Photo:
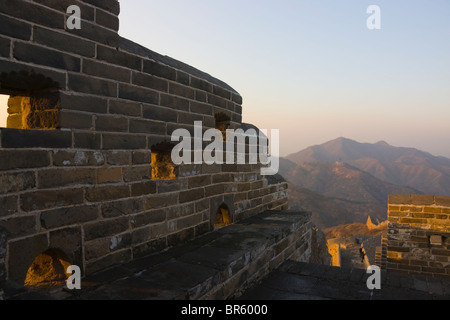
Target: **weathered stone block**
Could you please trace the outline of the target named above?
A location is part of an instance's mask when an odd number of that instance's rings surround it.
[[[95,220],[99,218],[99,210],[97,206],[93,205],[94,206],[78,206],[67,208],[51,210],[46,211],[42,212],[40,216],[41,226],[46,229],[52,229],[64,226],[68,226],[73,224],[77,224],[91,221]]]
[[[79,72],[81,68],[81,63],[80,58],[71,55],[30,44],[17,42],[15,44],[13,54],[15,58],[21,61],[29,62],[37,64],[65,70]]]
[[[67,167],[80,166],[100,166],[104,164],[105,160],[102,152],[98,151],[71,151],[59,150],[53,152],[53,164],[56,166],[63,166]]]
[[[116,149],[130,150],[133,149],[146,149],[146,140],[145,136],[142,136],[134,134],[102,134],[103,140],[103,149],[109,150]]]
[[[38,187],[41,189],[52,188],[65,186],[86,185],[94,185],[96,182],[96,178],[95,169],[85,168],[72,168],[68,169],[62,168],[55,169],[51,169],[38,171],[37,175],[38,183]]]
[[[121,199],[130,197],[130,190],[128,186],[124,185],[109,185],[107,186],[99,186],[91,188],[86,189],[86,194],[85,196],[87,201],[92,202],[99,202],[104,201]]]
[[[0,174],[0,194],[15,193],[13,192],[26,191],[35,188],[36,184],[36,180],[35,173],[31,171],[24,171],[26,172],[21,172]]]
[[[97,184],[113,183],[122,181],[122,169],[119,167],[116,167],[112,168],[101,168],[97,169]]]
[[[0,217],[8,216],[17,213],[18,209],[18,196],[11,196],[7,195],[9,196],[0,196]]]
[[[85,240],[87,241],[105,237],[117,235],[123,233],[129,229],[129,217],[119,217],[113,219],[105,220],[91,223],[83,225]]]
[[[71,189],[67,189],[47,191],[37,191],[25,193],[20,195],[20,206],[22,210],[27,212],[31,211],[40,210],[51,208],[61,207],[79,204],[84,201],[83,196],[83,189],[79,188],[75,188]]]
[[[1,130],[2,147],[5,148],[70,148],[72,145],[72,133],[67,131],[55,131],[28,130],[6,129]]]
[[[15,239],[21,237],[27,236],[36,233],[36,217],[32,216],[20,216],[16,217],[13,217],[6,220],[0,220],[0,228],[2,228],[6,231],[8,239]]]

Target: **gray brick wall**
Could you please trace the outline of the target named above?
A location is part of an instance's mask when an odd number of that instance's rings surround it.
[[[49,248],[59,249],[71,258],[71,263],[78,264],[86,274],[185,242],[212,230],[213,217],[220,204],[226,203],[235,222],[269,209],[287,209],[287,184],[281,181],[271,184],[259,174],[261,165],[184,165],[177,168],[177,177],[174,181],[154,180],[151,175],[151,147],[161,142],[170,140],[171,133],[180,127],[193,131],[194,121],[203,121],[204,129],[215,128],[215,114],[224,113],[230,120],[230,129],[240,128],[242,120],[242,97],[227,84],[179,61],[158,54],[120,37],[118,33],[120,7],[117,0],[58,0],[14,1],[0,0],[0,93],[14,96],[49,90],[59,95],[58,125],[55,130],[28,130],[0,128],[0,226],[6,230],[9,252],[6,267],[10,280],[22,282],[27,269],[35,257]],[[82,30],[68,30],[65,25],[67,7],[73,4],[80,5],[82,16]],[[64,234],[71,240],[64,242]]]

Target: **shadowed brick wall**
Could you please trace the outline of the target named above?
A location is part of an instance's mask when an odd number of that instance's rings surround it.
[[[234,222],[269,209],[287,209],[287,183],[276,179],[267,179],[260,175],[260,165],[183,165],[176,168],[176,180],[152,180],[151,155],[152,147],[169,140],[173,130],[184,128],[193,133],[194,121],[202,121],[204,129],[215,128],[217,114],[227,117],[231,130],[242,126],[242,98],[233,88],[209,75],[183,63],[149,50],[118,36],[120,4],[115,0],[13,0],[0,0],[0,93],[16,97],[31,97],[50,91],[58,96],[58,108],[52,108],[52,125],[42,130],[25,130],[18,127],[0,128],[0,226],[6,230],[8,254],[5,261],[8,278],[22,284],[28,268],[36,257],[50,248],[62,250],[71,264],[79,265],[85,275],[116,264],[179,244],[213,230],[213,222],[219,206],[226,205]],[[75,4],[81,8],[81,30],[66,29],[67,7]]]
[[[436,276],[450,277],[450,197],[422,195],[391,195],[389,199],[388,218],[389,224],[387,238],[387,265],[386,267],[388,271],[402,271],[410,273],[431,275]],[[433,242],[433,238],[441,242],[440,244]]]

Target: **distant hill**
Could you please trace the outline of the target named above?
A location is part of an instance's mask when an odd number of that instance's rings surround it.
[[[289,182],[289,190],[288,197],[290,208],[294,210],[305,210],[312,213],[312,222],[322,230],[331,227],[343,224],[347,224],[356,222],[363,223],[369,215],[380,220],[385,220],[387,217],[387,211],[386,206],[375,203],[354,202],[343,199],[337,199],[329,198],[320,194]]]
[[[420,192],[410,188],[391,184],[380,180],[365,172],[344,163],[309,163],[297,165],[283,159],[280,163],[280,173],[289,183],[289,201],[291,208],[300,208],[313,212],[313,223],[322,228],[329,227],[344,223],[366,222],[368,215],[380,220],[386,220],[388,194],[415,194]]]
[[[373,144],[365,143],[361,143],[345,138],[339,138],[323,144],[307,148],[297,153],[287,156],[286,160],[290,160],[289,167],[284,167],[283,170],[292,167],[292,163],[299,165],[306,163],[342,162],[359,169],[383,181],[396,185],[407,186],[417,190],[422,193],[438,195],[450,195],[450,159],[443,157],[437,157],[425,152],[412,148],[394,147],[383,141]]]

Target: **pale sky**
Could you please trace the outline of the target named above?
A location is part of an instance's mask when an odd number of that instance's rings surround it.
[[[437,155],[450,156],[450,1],[444,0],[232,0],[121,0],[120,35],[161,54],[177,59],[208,73],[230,85],[243,96],[243,121],[254,124],[262,129],[280,129],[281,141],[281,156],[293,153],[310,146],[340,137],[373,143],[382,140],[396,146],[414,147]],[[374,3],[381,8],[381,30],[369,30],[365,24],[370,15],[365,10]]]
[[[396,146],[414,147],[438,155],[450,156],[450,1],[444,0],[340,0],[140,0],[122,0],[120,35],[159,53],[181,60],[226,82],[243,96],[243,120],[264,129],[281,129],[281,155],[286,155],[315,144],[319,144],[342,136],[362,142],[376,142],[382,140]],[[365,11],[373,3],[381,8],[381,30],[369,30],[365,24],[370,15]]]

